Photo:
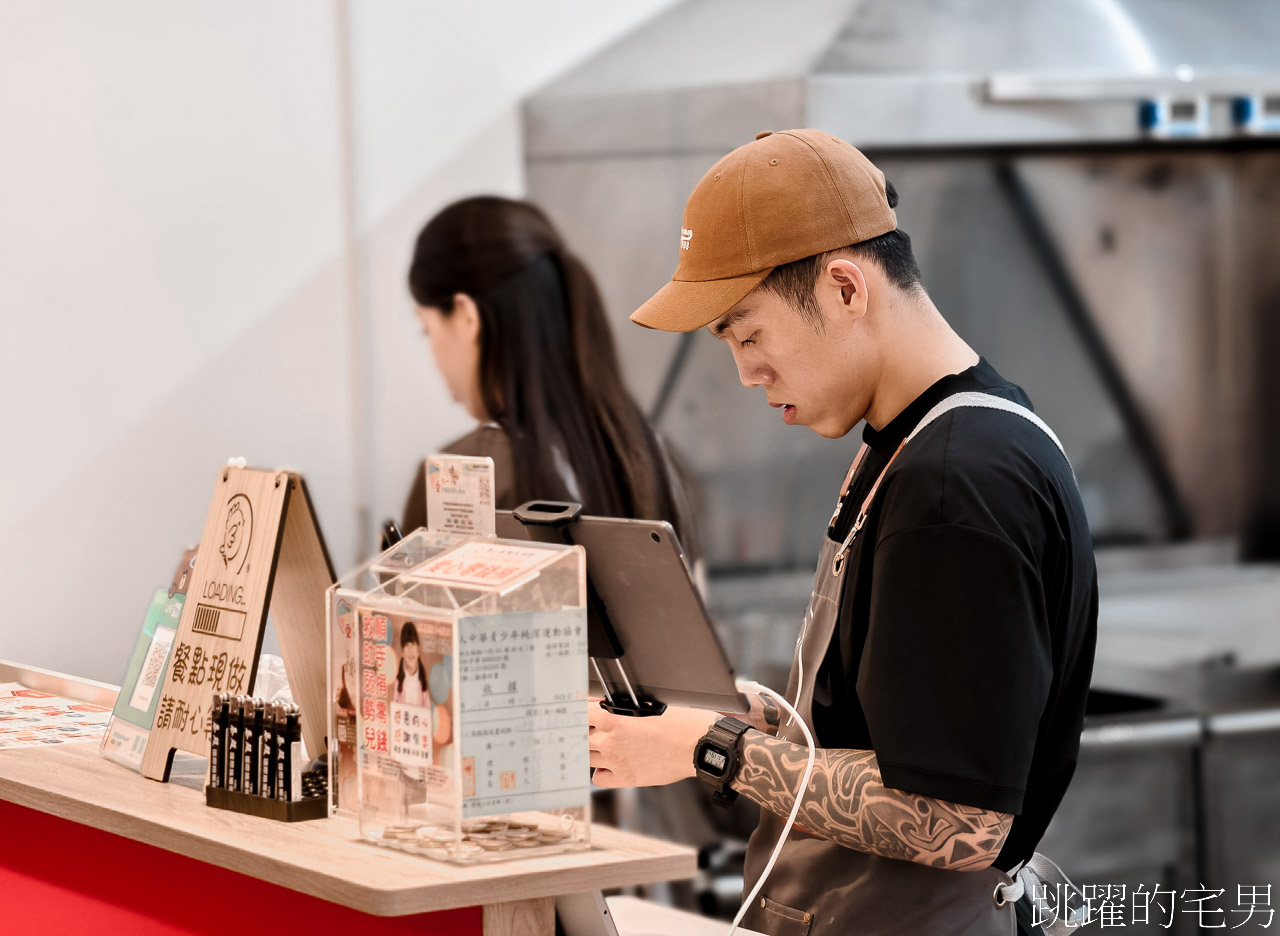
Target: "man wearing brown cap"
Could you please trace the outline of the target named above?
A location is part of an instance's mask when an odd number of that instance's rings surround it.
[[[817,740],[816,764],[792,831],[745,918],[745,925],[768,934],[1009,934],[1016,930],[1013,904],[1029,879],[1026,865],[1065,792],[1076,761],[1096,637],[1097,589],[1090,535],[1069,462],[1022,390],[1002,377],[949,327],[922,287],[908,237],[897,229],[896,194],[881,172],[850,144],[817,130],[763,134],[713,165],[686,202],[676,275],[631,317],[640,325],[671,331],[707,329],[730,347],[745,387],[762,387],[785,421],[839,440],[864,419],[863,442],[844,481],[822,550],[786,693]],[[598,786],[650,785],[695,775],[694,751],[719,751],[723,770],[698,769],[719,802],[741,793],[762,806],[762,820],[747,850],[746,885],[758,883],[792,806],[808,758],[801,727],[767,703],[753,702],[752,726],[696,710],[672,709],[658,718],[629,719],[592,709],[591,760]],[[1018,902],[1019,923],[1027,929],[1026,901]]]

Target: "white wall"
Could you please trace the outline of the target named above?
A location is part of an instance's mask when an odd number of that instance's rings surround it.
[[[0,369],[5,454],[0,473],[0,656],[116,682],[154,587],[168,580],[184,546],[198,538],[217,470],[229,455],[244,455],[258,466],[293,465],[305,468],[327,533],[340,544],[351,539],[350,478],[340,252],[342,242],[335,20],[304,0],[287,3],[29,2],[0,5],[0,269],[0,340],[6,365]]]
[[[356,184],[364,251],[362,261],[371,366],[368,423],[369,446],[377,455],[366,494],[374,521],[399,514],[417,463],[425,453],[470,429],[471,421],[451,400],[433,369],[415,319],[405,280],[414,239],[426,219],[450,201],[480,192],[519,196],[525,189],[517,101],[672,4],[673,0],[634,0],[628,4],[569,0],[528,4],[488,1],[465,4],[423,3],[412,0],[368,0],[352,7],[351,32],[356,140]]]
[[[183,546],[197,539],[217,469],[232,454],[264,467],[295,467],[305,472],[334,561],[342,569],[354,562],[370,521],[398,512],[416,458],[466,427],[466,419],[447,402],[415,325],[403,280],[413,236],[427,216],[450,199],[476,191],[522,192],[521,151],[515,107],[519,98],[672,1],[603,5],[574,0],[519,4],[354,0],[350,3],[121,0],[117,2],[9,0],[0,7],[0,255],[0,656],[116,682],[153,587],[167,581]],[[339,52],[348,40],[359,301],[349,304],[344,241],[343,101]]]

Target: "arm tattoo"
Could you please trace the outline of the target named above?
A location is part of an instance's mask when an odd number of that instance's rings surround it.
[[[780,710],[772,700],[767,696],[761,695],[761,701],[763,708],[763,716],[768,729],[766,733],[776,735],[780,722]]]
[[[1005,841],[1014,818],[1009,814],[971,807],[884,787],[874,751],[818,749],[815,767],[794,827],[808,833],[863,852],[953,870],[980,870],[990,865]],[[794,805],[794,795],[807,761],[807,748],[789,741],[750,732],[744,737],[742,765],[732,787],[784,819]]]
[[[751,693],[747,695],[750,706],[749,712],[745,715],[739,717],[756,729],[769,735],[776,735],[780,722],[780,710],[769,697],[758,693]]]

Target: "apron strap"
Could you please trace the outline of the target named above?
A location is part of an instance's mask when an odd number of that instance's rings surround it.
[[[828,526],[833,526],[836,522],[843,506],[844,500],[854,477],[859,469],[870,446],[864,442],[860,447],[847,473],[840,490],[840,494],[834,511]]]
[[[994,409],[1018,415],[1039,428],[1055,445],[1065,458],[1066,454],[1061,442],[1049,426],[1029,409],[1015,402],[990,394],[973,391],[965,391],[949,396],[930,409],[916,426],[901,442],[877,478],[862,504],[857,518],[833,559],[832,571],[835,576],[841,575],[853,542],[866,520],[868,513],[880,486],[893,463],[906,445],[933,422],[953,410],[964,407],[976,407]],[[864,442],[849,470],[836,511],[837,517],[843,503],[843,497],[864,457],[868,447]]]
[[[1065,458],[1066,454],[1061,442],[1049,426],[1028,408],[1010,400],[990,394],[976,391],[965,391],[953,395],[943,400],[927,413],[904,442],[908,442],[931,423],[952,410],[963,407],[976,407],[1000,410],[1020,416],[1033,424],[1049,437]]]

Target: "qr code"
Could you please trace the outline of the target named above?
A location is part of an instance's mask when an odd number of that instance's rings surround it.
[[[168,646],[157,641],[153,641],[150,646],[143,673],[139,680],[138,688],[154,688],[159,681],[165,662]]]

